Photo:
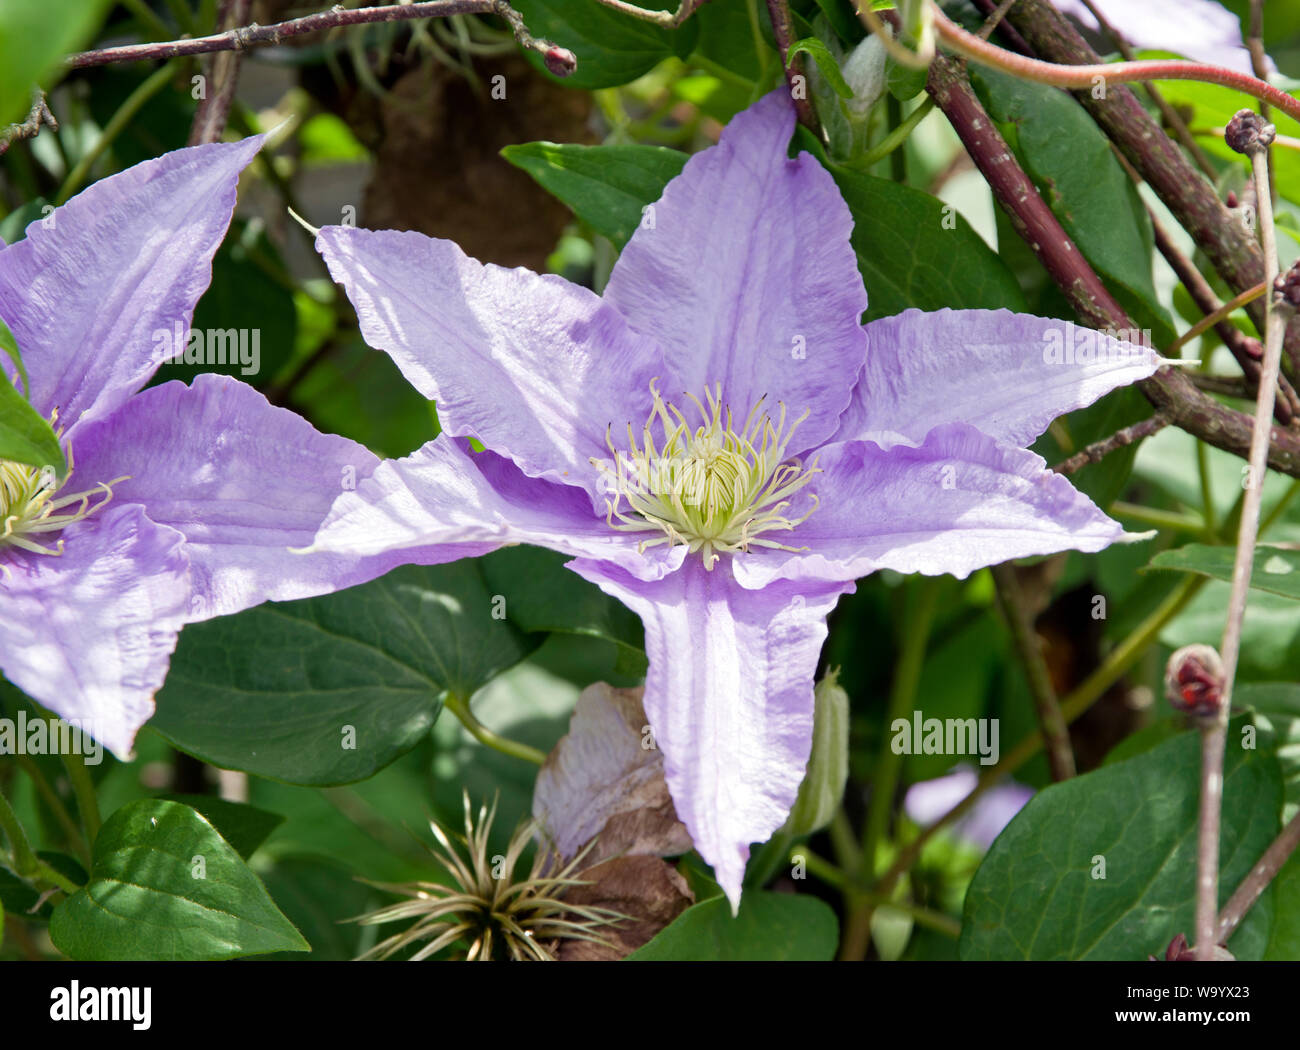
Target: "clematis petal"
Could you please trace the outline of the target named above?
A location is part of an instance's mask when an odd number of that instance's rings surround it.
[[[663,387],[667,399],[685,390],[702,398],[705,389],[721,382],[724,399],[741,420],[762,395],[784,403],[795,416],[811,410],[789,451],[794,454],[829,439],[862,365],[866,343],[859,322],[868,302],[850,242],[852,218],[829,173],[807,152],[790,161],[786,155],[795,119],[788,93],[781,88],[762,99],[728,123],[717,146],[695,154],[654,206],[654,224],[643,223],[623,250],[604,294],[634,328],[663,348],[670,370]]]
[[[1170,51],[1198,61],[1228,67],[1253,77],[1254,71],[1251,54],[1243,40],[1242,26],[1236,14],[1215,0],[1145,0],[1141,3],[1133,3],[1129,0],[1092,0],[1093,8],[1110,24],[1105,37],[1109,44],[1111,30],[1116,31],[1138,49]],[[1057,0],[1057,9],[1095,31],[1101,31],[1096,14],[1083,0]],[[1270,73],[1277,72],[1272,59],[1265,55],[1264,60]]]
[[[32,382],[31,403],[45,416],[56,408],[71,438],[80,419],[101,417],[120,405],[150,377],[167,348],[175,352],[178,329],[187,334],[195,305],[211,279],[211,260],[230,223],[239,175],[261,145],[260,135],[235,144],[209,144],[178,150],[97,182],[46,218],[30,225],[25,239],[0,251],[0,313],[15,335]]]
[[[337,496],[371,474],[380,460],[362,446],[338,436],[321,434],[296,413],[271,405],[260,392],[230,377],[201,373],[190,386],[175,381],[145,390],[108,418],[83,428],[76,447],[75,487],[83,488],[127,474],[130,478],[114,486],[114,501],[143,504],[151,520],[172,527],[185,535],[193,586],[190,620],[234,613],[267,600],[289,600],[327,593],[375,577],[393,566],[390,559],[375,567],[348,553],[305,557],[289,555],[288,548],[308,545]]]
[[[826,617],[841,595],[853,589],[853,583],[798,585],[780,581],[758,592],[739,588],[724,561],[710,573],[697,558],[689,560],[681,570],[655,582],[640,581],[610,564],[580,558],[569,566],[638,613],[645,627],[648,670],[643,704],[658,748],[663,752],[665,775],[678,816],[687,828],[698,852],[710,863],[734,910],[738,907],[750,843],[765,841],[783,824],[796,797],[810,753],[814,705],[813,681],[821,647],[827,634]]]
[[[616,312],[592,292],[553,276],[483,264],[466,256],[455,243],[409,232],[327,227],[321,230],[316,245],[354,305],[367,343],[390,354],[408,380],[427,398],[435,400],[445,433],[478,438],[485,446],[511,458],[528,475],[588,489],[595,497],[600,480],[590,458],[608,458],[607,427],[617,436],[630,423],[640,429],[650,412],[649,381],[663,372],[661,356],[648,340],[638,337]]]
[[[1087,406],[1111,390],[1151,376],[1163,361],[1154,351],[1072,323],[999,310],[943,310],[928,312],[913,309],[868,323],[866,367],[834,440],[869,440],[885,446],[900,443],[919,445],[935,425],[963,421],[1002,441],[1019,446],[1029,445],[1060,415]]]
[[[163,683],[189,601],[187,561],[180,532],[151,522],[139,506],[118,506],[64,529],[65,554],[55,557],[17,552],[6,558],[0,577],[0,671],[34,699],[67,720],[74,721],[123,760],[129,757],[136,732],[154,712],[153,694]]]
[[[407,552],[400,560],[432,564],[482,554],[508,544],[527,543],[575,555],[609,560],[647,579],[658,578],[682,564],[686,548],[660,546],[638,553],[638,543],[651,534],[616,532],[591,509],[589,499],[576,488],[526,476],[507,458],[486,452],[471,456],[460,441],[443,434],[404,459],[384,461],[354,492],[341,493],[316,535],[311,552],[333,551],[368,556]]]
[[[807,546],[803,551],[756,550],[736,556],[736,576],[744,587],[761,588],[782,577],[795,580],[852,580],[884,567],[901,573],[950,574],[962,579],[976,569],[1008,559],[1074,550],[1096,552],[1127,535],[1064,477],[1047,470],[1044,459],[1029,451],[1004,444],[965,424],[947,424],[934,429],[919,448],[901,445],[885,450],[870,442],[847,442],[826,446],[819,454],[823,475],[818,477],[819,508],[785,541],[792,546]]]

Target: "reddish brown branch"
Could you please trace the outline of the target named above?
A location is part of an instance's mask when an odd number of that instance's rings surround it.
[[[188,143],[194,145],[218,141],[223,134],[237,85],[244,52],[236,50],[231,52],[216,54],[206,61],[204,94],[198,106]],[[248,22],[252,0],[222,0],[217,24],[230,30]]]
[[[1110,453],[1120,448],[1128,446],[1149,436],[1169,425],[1169,420],[1159,413],[1122,429],[1099,441],[1093,443],[1051,468],[1054,472],[1066,475],[1073,473],[1089,464],[1098,462]]]
[[[59,126],[57,120],[49,109],[44,92],[39,90],[34,91],[32,107],[26,120],[0,131],[0,155],[3,155],[14,141],[36,137],[43,123],[57,132]]]
[[[939,55],[932,64],[927,89],[947,117],[1015,228],[1067,297],[1081,320],[1093,328],[1105,330],[1133,329],[1134,324],[1084,258],[1021,167],[972,90],[959,61]],[[1222,405],[1199,391],[1178,369],[1164,368],[1140,385],[1145,395],[1167,420],[1212,445],[1244,458],[1249,452],[1253,419]],[[1289,475],[1300,477],[1300,435],[1273,427],[1269,466]]]
[[[428,2],[355,9],[339,8],[266,26],[246,25],[206,37],[164,42],[128,45],[85,52],[70,57],[66,64],[71,68],[83,68],[119,62],[153,60],[245,49],[256,46],[275,45],[288,38],[329,29],[362,24],[470,14],[497,15],[508,23],[519,45],[542,55],[548,69],[557,76],[566,76],[576,69],[576,60],[570,51],[533,36],[528,32],[519,13],[502,0],[434,0]]]
[[[1235,293],[1258,284],[1265,277],[1263,255],[1253,234],[1219,198],[1216,191],[1160,128],[1127,86],[1107,81],[1104,97],[1098,98],[1089,90],[1075,92],[1075,96],[1209,258],[1213,266]],[[1047,0],[1019,0],[1008,17],[1036,53],[1056,64],[1093,65],[1101,60],[1069,23]],[[1300,323],[1289,326],[1285,344],[1288,373],[1295,378],[1300,357]],[[1263,328],[1264,308],[1261,300],[1246,308],[1259,331]]]
[[[820,127],[816,114],[808,97],[807,78],[802,55],[797,55],[792,62],[787,55],[794,38],[792,18],[787,0],[766,0],[783,72],[786,79],[799,121],[804,126],[820,137]]]

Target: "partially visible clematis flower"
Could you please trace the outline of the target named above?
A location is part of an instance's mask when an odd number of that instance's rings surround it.
[[[266,600],[305,597],[349,582],[350,557],[290,559],[285,548],[308,542],[339,490],[371,473],[378,459],[351,441],[318,433],[298,415],[272,406],[255,389],[227,377],[201,374],[191,387],[176,381],[141,391],[159,365],[162,335],[184,334],[211,275],[211,260],[230,222],[239,175],[262,144],[256,139],[179,150],[100,181],[28,229],[27,238],[0,250],[0,314],[16,337],[31,381],[29,400],[57,429],[71,469],[60,482],[51,472],[0,460],[0,671],[31,697],[85,730],[121,757],[129,756],[137,729],[150,717],[182,624],[241,610]]]
[[[355,305],[366,341],[390,354],[418,390],[437,402],[444,433],[406,459],[385,462],[332,509],[311,550],[374,556],[404,550],[449,558],[476,553],[485,544],[530,543],[572,554],[569,567],[641,615],[649,664],[643,701],[678,816],[736,908],[749,849],[782,825],[799,788],[811,745],[814,677],[829,612],[856,579],[879,569],[960,576],[1012,557],[1103,548],[1123,535],[1120,527],[1024,447],[1056,417],[1157,369],[1157,355],[1092,332],[1088,353],[1062,352],[1066,324],[1004,311],[911,311],[861,326],[867,298],[849,241],[853,220],[830,175],[808,154],[786,159],[795,117],[788,96],[775,91],[732,120],[717,146],[693,155],[623,251],[603,297],[558,278],[479,264],[452,243],[415,233],[326,227],[316,244]],[[470,455],[468,435],[492,450]]]
[[[1243,41],[1242,25],[1236,14],[1214,0],[1142,0],[1141,4],[1128,0],[1092,0],[1092,4],[1112,28],[1137,48],[1170,51],[1198,61],[1223,66],[1253,75],[1251,56]],[[1083,0],[1056,0],[1057,8],[1090,29],[1099,30],[1100,25],[1094,13]],[[1276,72],[1272,59],[1265,59],[1270,72]]]
[[[1034,793],[1033,788],[1009,780],[989,790],[966,815],[954,822],[949,830],[951,834],[986,850]],[[916,783],[909,788],[904,798],[903,808],[908,817],[922,827],[931,825],[960,803],[975,789],[979,779],[978,773],[970,765],[961,765],[949,773],[937,778]]]

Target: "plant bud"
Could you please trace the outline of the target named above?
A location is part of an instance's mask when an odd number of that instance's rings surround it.
[[[1211,647],[1200,643],[1183,647],[1173,653],[1167,666],[1165,678],[1166,694],[1173,707],[1198,719],[1212,719],[1217,717],[1222,700],[1224,688],[1224,673],[1220,655]]]
[[[1250,155],[1269,146],[1276,136],[1276,129],[1256,112],[1248,109],[1242,109],[1231,119],[1225,130],[1225,141],[1230,148],[1239,153]]]
[[[838,670],[830,670],[816,686],[814,692],[814,722],[812,747],[804,779],[783,830],[793,835],[806,835],[818,831],[829,823],[844,794],[848,773],[849,700],[846,692],[838,683]]]

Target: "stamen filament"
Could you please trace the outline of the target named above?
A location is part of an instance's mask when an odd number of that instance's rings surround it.
[[[781,402],[776,423],[765,409],[766,395],[753,404],[739,433],[734,430],[732,409],[723,403],[720,383],[705,391],[705,401],[689,392],[684,395],[697,409],[702,423],[693,430],[680,409],[662,399],[655,378],[650,385],[652,405],[638,442],[631,423],[627,423],[627,453],[614,446],[610,426],[605,432],[613,463],[592,459],[595,466],[612,478],[614,497],[607,501],[607,524],[618,531],[663,533],[638,544],[640,552],[661,544],[687,546],[689,553],[702,553],[706,569],[712,569],[723,553],[745,552],[752,546],[793,551],[798,549],[761,536],[768,531],[792,531],[820,506],[816,493],[808,493],[812,504],[800,518],[786,518],[793,496],[821,472],[815,461],[806,466],[799,459],[787,460],[786,452],[798,427],[809,414],[807,410],[787,429],[787,408]],[[657,420],[662,435],[657,446],[653,429]]]

